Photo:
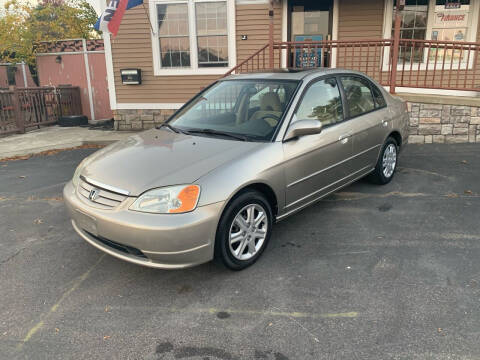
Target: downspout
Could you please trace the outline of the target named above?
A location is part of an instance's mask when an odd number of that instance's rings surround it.
[[[90,109],[91,120],[96,120],[95,117],[93,99],[93,93],[91,83],[90,71],[88,57],[86,41],[85,39],[82,39],[83,51],[85,69],[87,82],[88,93]]]
[[[27,82],[26,71],[25,67],[25,63],[23,60],[21,64],[22,66],[23,78],[24,84],[25,89],[28,85]]]
[[[273,1],[275,0],[269,0],[269,21],[270,19],[269,26],[269,65],[270,69],[274,69],[274,50],[273,45],[274,41],[274,37],[273,33],[274,29],[274,10]]]

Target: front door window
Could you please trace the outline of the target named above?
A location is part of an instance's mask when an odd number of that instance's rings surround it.
[[[335,78],[332,78],[318,81],[311,85],[304,95],[296,112],[296,117],[298,120],[311,119],[317,119],[322,122],[323,127],[332,125],[343,120],[343,109],[339,89]]]

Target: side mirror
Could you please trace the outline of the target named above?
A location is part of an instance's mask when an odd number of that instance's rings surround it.
[[[284,141],[290,140],[296,138],[306,135],[319,134],[322,130],[322,124],[319,120],[315,119],[307,119],[301,120],[296,121],[290,125],[285,136]]]

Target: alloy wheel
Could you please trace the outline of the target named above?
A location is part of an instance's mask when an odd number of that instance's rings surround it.
[[[385,148],[384,154],[383,152],[382,166],[382,170],[383,174],[386,178],[390,178],[392,176],[396,166],[397,158],[397,150],[395,145],[391,143]]]
[[[261,249],[265,241],[267,235],[268,225],[267,212],[260,204],[250,204],[245,206],[238,212],[233,221],[229,233],[229,248],[232,255],[239,260],[249,260]]]

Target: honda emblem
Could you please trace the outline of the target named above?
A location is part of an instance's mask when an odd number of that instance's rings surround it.
[[[91,201],[95,201],[98,198],[99,194],[100,191],[97,189],[96,188],[92,188],[89,194],[89,198]]]

